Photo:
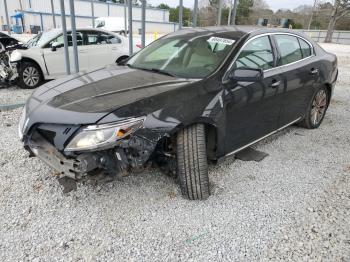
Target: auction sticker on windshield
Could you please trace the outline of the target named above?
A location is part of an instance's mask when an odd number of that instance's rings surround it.
[[[223,38],[216,37],[212,37],[207,40],[210,43],[215,43],[227,45],[231,45],[235,43],[235,40]]]

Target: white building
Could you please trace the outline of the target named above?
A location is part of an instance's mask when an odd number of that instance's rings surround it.
[[[7,0],[8,10],[9,16],[15,15],[16,11],[22,10],[24,17],[25,31],[28,32],[31,25],[39,26],[43,30],[48,30],[53,28],[53,21],[51,9],[51,0]],[[175,31],[178,27],[178,23],[169,22],[169,11],[163,9],[146,7],[146,33],[152,33],[157,32],[162,34]],[[94,18],[111,16],[118,17],[124,17],[125,7],[124,9],[124,4],[115,4],[111,2],[104,2],[94,1]],[[76,23],[77,27],[81,27],[92,26],[92,17],[91,0],[75,0],[75,5]],[[133,30],[135,34],[141,26],[141,7],[137,6],[133,6]],[[61,27],[61,19],[60,0],[53,0],[55,17],[57,27]],[[4,4],[3,0],[0,0],[0,25],[6,24],[6,20]],[[69,0],[65,0],[66,22],[68,27],[70,27],[71,21],[69,14],[70,14]],[[10,24],[15,24],[14,19],[11,19]]]

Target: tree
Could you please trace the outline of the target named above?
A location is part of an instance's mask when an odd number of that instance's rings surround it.
[[[334,4],[332,8],[332,12],[330,20],[328,25],[326,39],[325,37],[325,42],[328,43],[332,41],[333,34],[335,26],[339,19],[350,13],[350,0],[335,0]]]
[[[245,24],[245,22],[250,15],[252,11],[253,3],[254,5],[254,0],[240,0],[238,5],[237,7],[236,24]]]
[[[179,22],[179,6],[175,7],[177,8],[170,8],[169,6],[169,21],[172,22]],[[191,9],[189,8],[183,7],[183,26],[190,26],[191,20]]]
[[[269,9],[269,6],[265,0],[254,0],[253,7],[253,9]]]
[[[157,8],[169,10],[172,9],[166,4],[162,3],[158,5]]]

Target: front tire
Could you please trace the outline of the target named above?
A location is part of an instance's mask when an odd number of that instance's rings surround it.
[[[206,149],[206,142],[205,129],[203,124],[196,124],[185,128],[178,133],[177,138],[177,171],[180,182],[180,186],[183,196],[191,200],[203,200],[208,198],[210,194],[209,186],[208,167]]]
[[[325,86],[319,88],[314,94],[311,100],[304,118],[298,125],[305,128],[310,129],[314,129],[318,128],[321,124],[325,116],[328,106],[330,99],[329,95],[330,96],[329,92]]]
[[[20,88],[27,89],[33,89],[37,87],[42,84],[43,80],[43,78],[40,67],[34,63],[30,62],[23,62],[20,67],[18,80],[18,84]]]

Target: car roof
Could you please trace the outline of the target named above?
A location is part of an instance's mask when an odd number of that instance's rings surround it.
[[[262,34],[279,32],[284,33],[289,33],[301,36],[306,39],[311,40],[301,32],[297,31],[283,28],[271,28],[259,26],[210,26],[208,27],[204,27],[186,28],[167,35],[169,38],[173,36],[179,36],[183,35],[185,37],[187,36],[192,37],[200,35],[212,35],[218,37],[222,37],[236,40],[241,38],[246,35],[254,36]]]

